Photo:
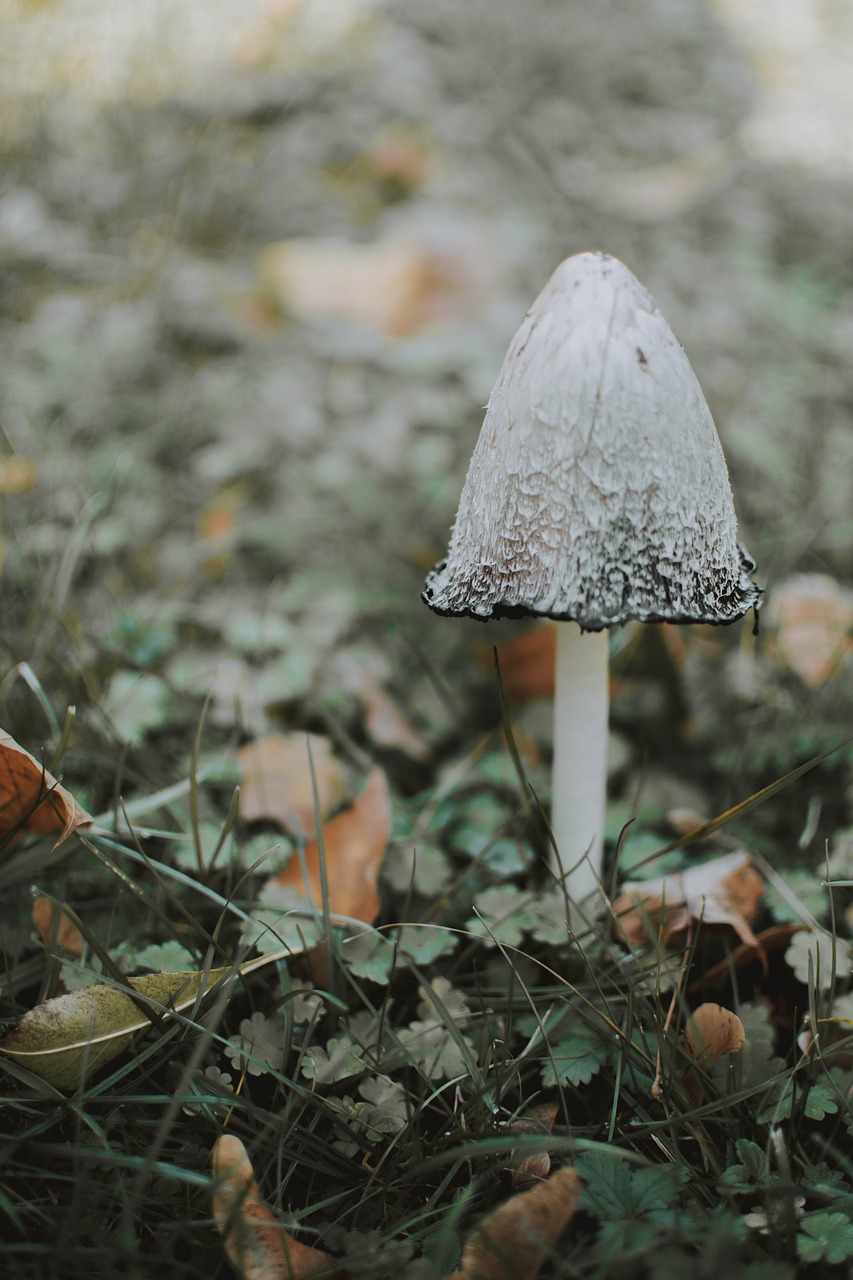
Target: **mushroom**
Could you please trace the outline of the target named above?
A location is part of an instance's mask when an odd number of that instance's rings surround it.
[[[648,292],[619,260],[602,253],[584,253],[562,261],[533,305],[511,343],[492,393],[462,493],[447,557],[428,574],[422,599],[437,613],[480,619],[535,615],[558,619],[552,829],[559,867],[571,868],[565,882],[573,902],[585,899],[600,884],[606,792],[608,708],[608,629],[628,621],[730,624],[758,603],[761,592],[749,576],[755,566],[736,540],[736,519],[724,456],[708,406],[686,356]]]

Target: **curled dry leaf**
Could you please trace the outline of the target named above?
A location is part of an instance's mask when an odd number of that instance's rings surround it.
[[[549,1152],[545,1150],[525,1155],[523,1148],[511,1154],[513,1170],[512,1175],[513,1190],[520,1191],[547,1178],[551,1167],[551,1160]],[[534,1107],[509,1125],[510,1132],[528,1135],[546,1135],[552,1131],[559,1105],[548,1102]]]
[[[152,1017],[163,1017],[192,1007],[202,992],[206,992],[233,971],[224,968],[205,972],[159,973],[127,979],[140,998],[138,1003],[120,988],[103,984],[93,985],[49,1000],[25,1014],[16,1030],[0,1042],[0,1051],[56,1088],[73,1090],[81,1086],[92,1073],[121,1053],[136,1033],[152,1026],[145,1007],[151,1008]]]
[[[496,646],[502,685],[507,699],[515,704],[553,697],[555,688],[556,628],[554,623],[545,623],[514,639]],[[479,644],[476,651],[477,660],[482,667],[492,670],[494,662],[493,647]]]
[[[213,1217],[222,1236],[225,1253],[242,1280],[301,1280],[305,1277],[324,1275],[330,1279],[339,1274],[334,1257],[296,1241],[278,1222],[273,1210],[262,1198],[249,1157],[242,1142],[234,1136],[224,1135],[215,1142],[212,1154],[213,1183]]]
[[[236,755],[241,779],[241,815],[247,822],[266,818],[274,820],[298,837],[308,840],[315,836],[316,826],[312,771],[316,782],[321,817],[325,817],[346,795],[346,775],[341,762],[333,755],[329,740],[316,735],[292,734],[288,735],[271,735],[241,748]]]
[[[8,846],[24,831],[39,834],[60,833],[54,847],[60,844],[79,827],[92,825],[93,819],[36,759],[16,743],[10,735],[0,729],[0,842]]]
[[[659,940],[665,945],[700,921],[705,925],[731,927],[744,944],[760,950],[760,946],[750,926],[756,915],[763,890],[763,881],[747,854],[736,852],[681,872],[641,882],[626,882],[613,905],[616,930],[632,945],[643,946]]]
[[[815,687],[835,675],[853,650],[853,591],[840,585],[825,574],[801,574],[776,587],[770,596],[768,612],[770,625],[775,627],[773,648],[780,663],[796,673],[808,686]]]
[[[364,790],[357,798],[351,808],[339,814],[324,826],[323,841],[327,870],[330,909],[332,913],[354,917],[370,924],[379,913],[380,900],[377,888],[378,874],[390,835],[392,814],[388,784],[383,770],[377,766],[370,774]],[[293,857],[283,871],[274,878],[275,882],[302,894],[308,891],[314,904],[320,908],[322,902],[320,842],[315,839],[305,847],[306,885],[300,858]]]
[[[583,1189],[580,1177],[574,1169],[563,1168],[530,1189],[516,1194],[485,1219],[464,1244],[460,1270],[445,1280],[535,1280],[557,1241],[576,1211]]]
[[[44,947],[48,949],[56,947],[73,956],[81,956],[85,949],[85,942],[79,930],[62,906],[46,895],[39,895],[33,904],[32,918]]]
[[[744,1027],[739,1017],[731,1011],[715,1003],[704,1003],[695,1010],[687,1021],[684,1033],[686,1042],[692,1056],[701,1067],[707,1068],[724,1054],[740,1052],[745,1042]]]

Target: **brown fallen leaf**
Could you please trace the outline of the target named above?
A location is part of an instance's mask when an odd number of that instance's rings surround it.
[[[512,1186],[514,1191],[522,1190],[547,1178],[551,1168],[551,1158],[549,1152],[545,1150],[524,1156],[521,1149],[518,1154],[512,1151]],[[558,1110],[557,1103],[548,1102],[535,1106],[508,1126],[510,1132],[529,1135],[546,1135],[552,1131]]]
[[[750,927],[756,915],[763,890],[763,880],[746,853],[735,852],[686,871],[640,882],[626,882],[613,904],[614,927],[631,945],[644,946],[659,939],[664,945],[700,921],[705,925],[731,927],[744,944],[760,950],[760,945]]]
[[[706,1069],[724,1054],[740,1052],[745,1042],[745,1032],[740,1018],[731,1011],[715,1003],[704,1003],[695,1009],[687,1021],[684,1031],[685,1040],[690,1052],[698,1065]]]
[[[204,572],[213,577],[223,576],[230,565],[237,542],[240,513],[248,497],[247,487],[243,482],[227,485],[202,510],[198,519],[198,536],[208,554],[202,566]]]
[[[769,598],[768,619],[774,642],[769,646],[780,664],[793,671],[810,687],[815,687],[835,675],[853,651],[853,591],[840,585],[826,574],[800,574],[774,588]]]
[[[580,1177],[574,1169],[563,1168],[530,1189],[514,1195],[484,1220],[463,1246],[460,1270],[444,1280],[535,1280],[563,1231],[576,1211],[583,1189]]]
[[[92,825],[93,819],[33,756],[18,745],[10,735],[0,729],[0,843],[8,847],[24,832],[39,834],[60,833],[54,847],[58,846],[79,827]]]
[[[377,747],[397,749],[417,761],[427,759],[430,747],[419,734],[388,692],[385,686],[389,673],[388,664],[374,655],[350,652],[340,655],[335,664],[335,675],[340,685],[356,698],[363,708],[367,734]]]
[[[515,704],[553,697],[555,681],[556,629],[554,623],[545,623],[516,638],[496,646],[502,685],[507,699]],[[491,646],[479,645],[475,652],[479,664],[486,669],[494,669],[494,652]]]
[[[214,1219],[222,1236],[224,1249],[232,1265],[243,1280],[301,1280],[305,1277],[325,1275],[330,1280],[339,1274],[335,1257],[296,1241],[279,1223],[274,1212],[262,1197],[245,1146],[237,1137],[225,1134],[216,1141],[211,1155],[214,1182],[212,1211]]]
[[[757,951],[754,944],[739,944],[723,959],[703,972],[687,987],[687,994],[692,995],[706,990],[718,983],[731,981],[732,972],[742,970],[751,964],[766,963],[767,956],[777,951],[786,949],[791,937],[798,932],[808,931],[808,926],[803,924],[783,924],[769,927],[756,935]]]
[[[269,817],[298,837],[310,840],[316,833],[315,806],[312,779],[312,764],[322,818],[344,799],[346,792],[346,776],[342,763],[333,755],[330,741],[320,736],[293,733],[289,735],[271,735],[241,748],[236,754],[241,780],[241,815],[247,822]]]
[[[45,948],[58,947],[70,955],[81,957],[85,949],[85,942],[79,930],[64,909],[52,899],[44,895],[38,895],[33,905],[32,918]]]
[[[25,493],[31,491],[38,484],[39,472],[37,462],[31,458],[21,455],[10,455],[0,459],[0,494],[7,495],[13,495]]]
[[[270,297],[287,312],[306,320],[329,319],[358,324],[391,338],[403,338],[432,326],[454,323],[472,316],[494,295],[496,270],[487,232],[482,225],[468,223],[462,218],[432,210],[399,222],[396,226],[370,244],[328,239],[293,239],[267,245],[257,257],[258,278]]]
[[[377,888],[378,873],[391,833],[391,804],[386,776],[381,768],[375,767],[370,774],[364,790],[351,807],[324,824],[323,841],[326,861],[330,909],[332,913],[354,917],[370,924],[379,913],[380,900]],[[308,893],[318,908],[322,903],[320,842],[316,839],[306,845],[304,853]],[[273,880],[304,895],[307,888],[300,859],[295,856]]]

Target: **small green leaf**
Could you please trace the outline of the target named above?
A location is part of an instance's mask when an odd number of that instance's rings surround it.
[[[803,931],[794,935],[787,948],[785,958],[799,980],[805,984],[812,980],[820,990],[829,990],[834,978],[844,980],[851,974],[851,954],[850,943],[823,931]]]
[[[840,1264],[853,1255],[853,1225],[845,1214],[836,1212],[820,1212],[807,1215],[800,1221],[800,1232],[797,1238],[797,1253],[804,1262],[815,1263],[824,1260],[831,1264]]]
[[[310,1046],[305,1050],[301,1065],[302,1074],[321,1085],[326,1085],[351,1076],[359,1074],[367,1068],[363,1059],[361,1046],[354,1042],[348,1034],[344,1033],[329,1040],[325,1049],[320,1046]]]
[[[779,1181],[777,1176],[770,1173],[767,1152],[755,1143],[746,1139],[737,1139],[735,1147],[739,1162],[728,1167],[719,1178],[721,1187],[736,1194],[745,1194]]]
[[[250,1075],[261,1076],[271,1070],[280,1069],[288,1041],[285,1019],[281,1013],[268,1017],[258,1010],[249,1018],[241,1021],[238,1036],[230,1038],[224,1052],[231,1062],[234,1069],[238,1071],[245,1069]]]
[[[542,1083],[547,1088],[557,1085],[572,1085],[587,1084],[607,1061],[608,1047],[592,1030],[580,1028],[574,1034],[555,1043],[551,1048],[551,1055],[543,1059],[542,1072]]]

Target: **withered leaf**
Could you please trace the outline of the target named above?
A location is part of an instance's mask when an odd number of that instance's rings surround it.
[[[460,1270],[447,1280],[535,1280],[557,1241],[576,1211],[583,1189],[580,1177],[574,1169],[563,1168],[530,1189],[516,1194],[485,1219],[464,1244]]]
[[[684,1030],[685,1040],[692,1055],[699,1065],[706,1068],[725,1054],[740,1052],[745,1042],[745,1032],[740,1018],[731,1011],[715,1003],[704,1003],[696,1008],[688,1019]]]
[[[323,1275],[331,1280],[338,1274],[336,1258],[296,1241],[279,1223],[272,1209],[262,1198],[246,1148],[237,1137],[226,1134],[217,1139],[212,1152],[213,1188],[213,1217],[222,1236],[224,1249],[231,1263],[242,1280],[296,1280]]]
[[[79,930],[63,907],[45,895],[39,895],[33,905],[32,918],[45,949],[55,946],[74,956],[81,956],[85,949],[85,942]]]
[[[346,795],[346,775],[341,762],[333,755],[330,742],[325,737],[295,733],[288,735],[271,735],[244,746],[236,753],[241,780],[241,813],[246,822],[267,818],[278,821],[282,827],[305,839],[313,838],[316,829],[312,768],[317,790],[321,817],[325,817]]]
[[[498,663],[504,692],[508,700],[516,704],[553,697],[555,684],[556,642],[556,628],[554,623],[544,623],[518,637],[497,646]],[[476,654],[479,664],[486,669],[492,669],[495,655],[491,646],[482,645],[477,648]]]
[[[38,761],[8,734],[0,729],[0,842],[8,846],[24,831],[39,834],[59,833],[54,848],[60,844],[79,827],[92,825],[93,819]]]
[[[138,1004],[120,988],[105,984],[96,984],[49,1000],[26,1013],[16,1029],[0,1043],[0,1051],[56,1088],[71,1090],[78,1088],[93,1072],[119,1055],[127,1047],[135,1033],[152,1026],[144,1007],[162,1017],[192,1007],[201,992],[207,991],[232,970],[224,968],[205,972],[160,973],[130,978],[128,982],[142,999]]]
[[[664,944],[696,923],[731,927],[744,944],[761,950],[750,926],[756,915],[763,890],[763,880],[746,853],[734,852],[685,871],[640,882],[626,882],[613,905],[616,930],[632,945],[644,946],[659,939]]]
[[[377,766],[370,774],[365,788],[351,807],[326,823],[323,830],[323,846],[326,858],[330,909],[333,913],[354,917],[370,924],[379,913],[380,901],[377,886],[379,870],[390,837],[391,821],[391,805],[387,780],[383,770]],[[320,842],[315,839],[305,847],[306,883],[300,859],[294,857],[274,879],[278,883],[304,895],[307,889],[314,904],[319,907],[322,903]]]
[[[833,676],[853,651],[853,591],[840,585],[826,574],[800,574],[775,587],[770,596],[768,613],[771,626],[775,625],[774,642],[771,646],[781,664],[793,671],[809,686],[815,687]]]

